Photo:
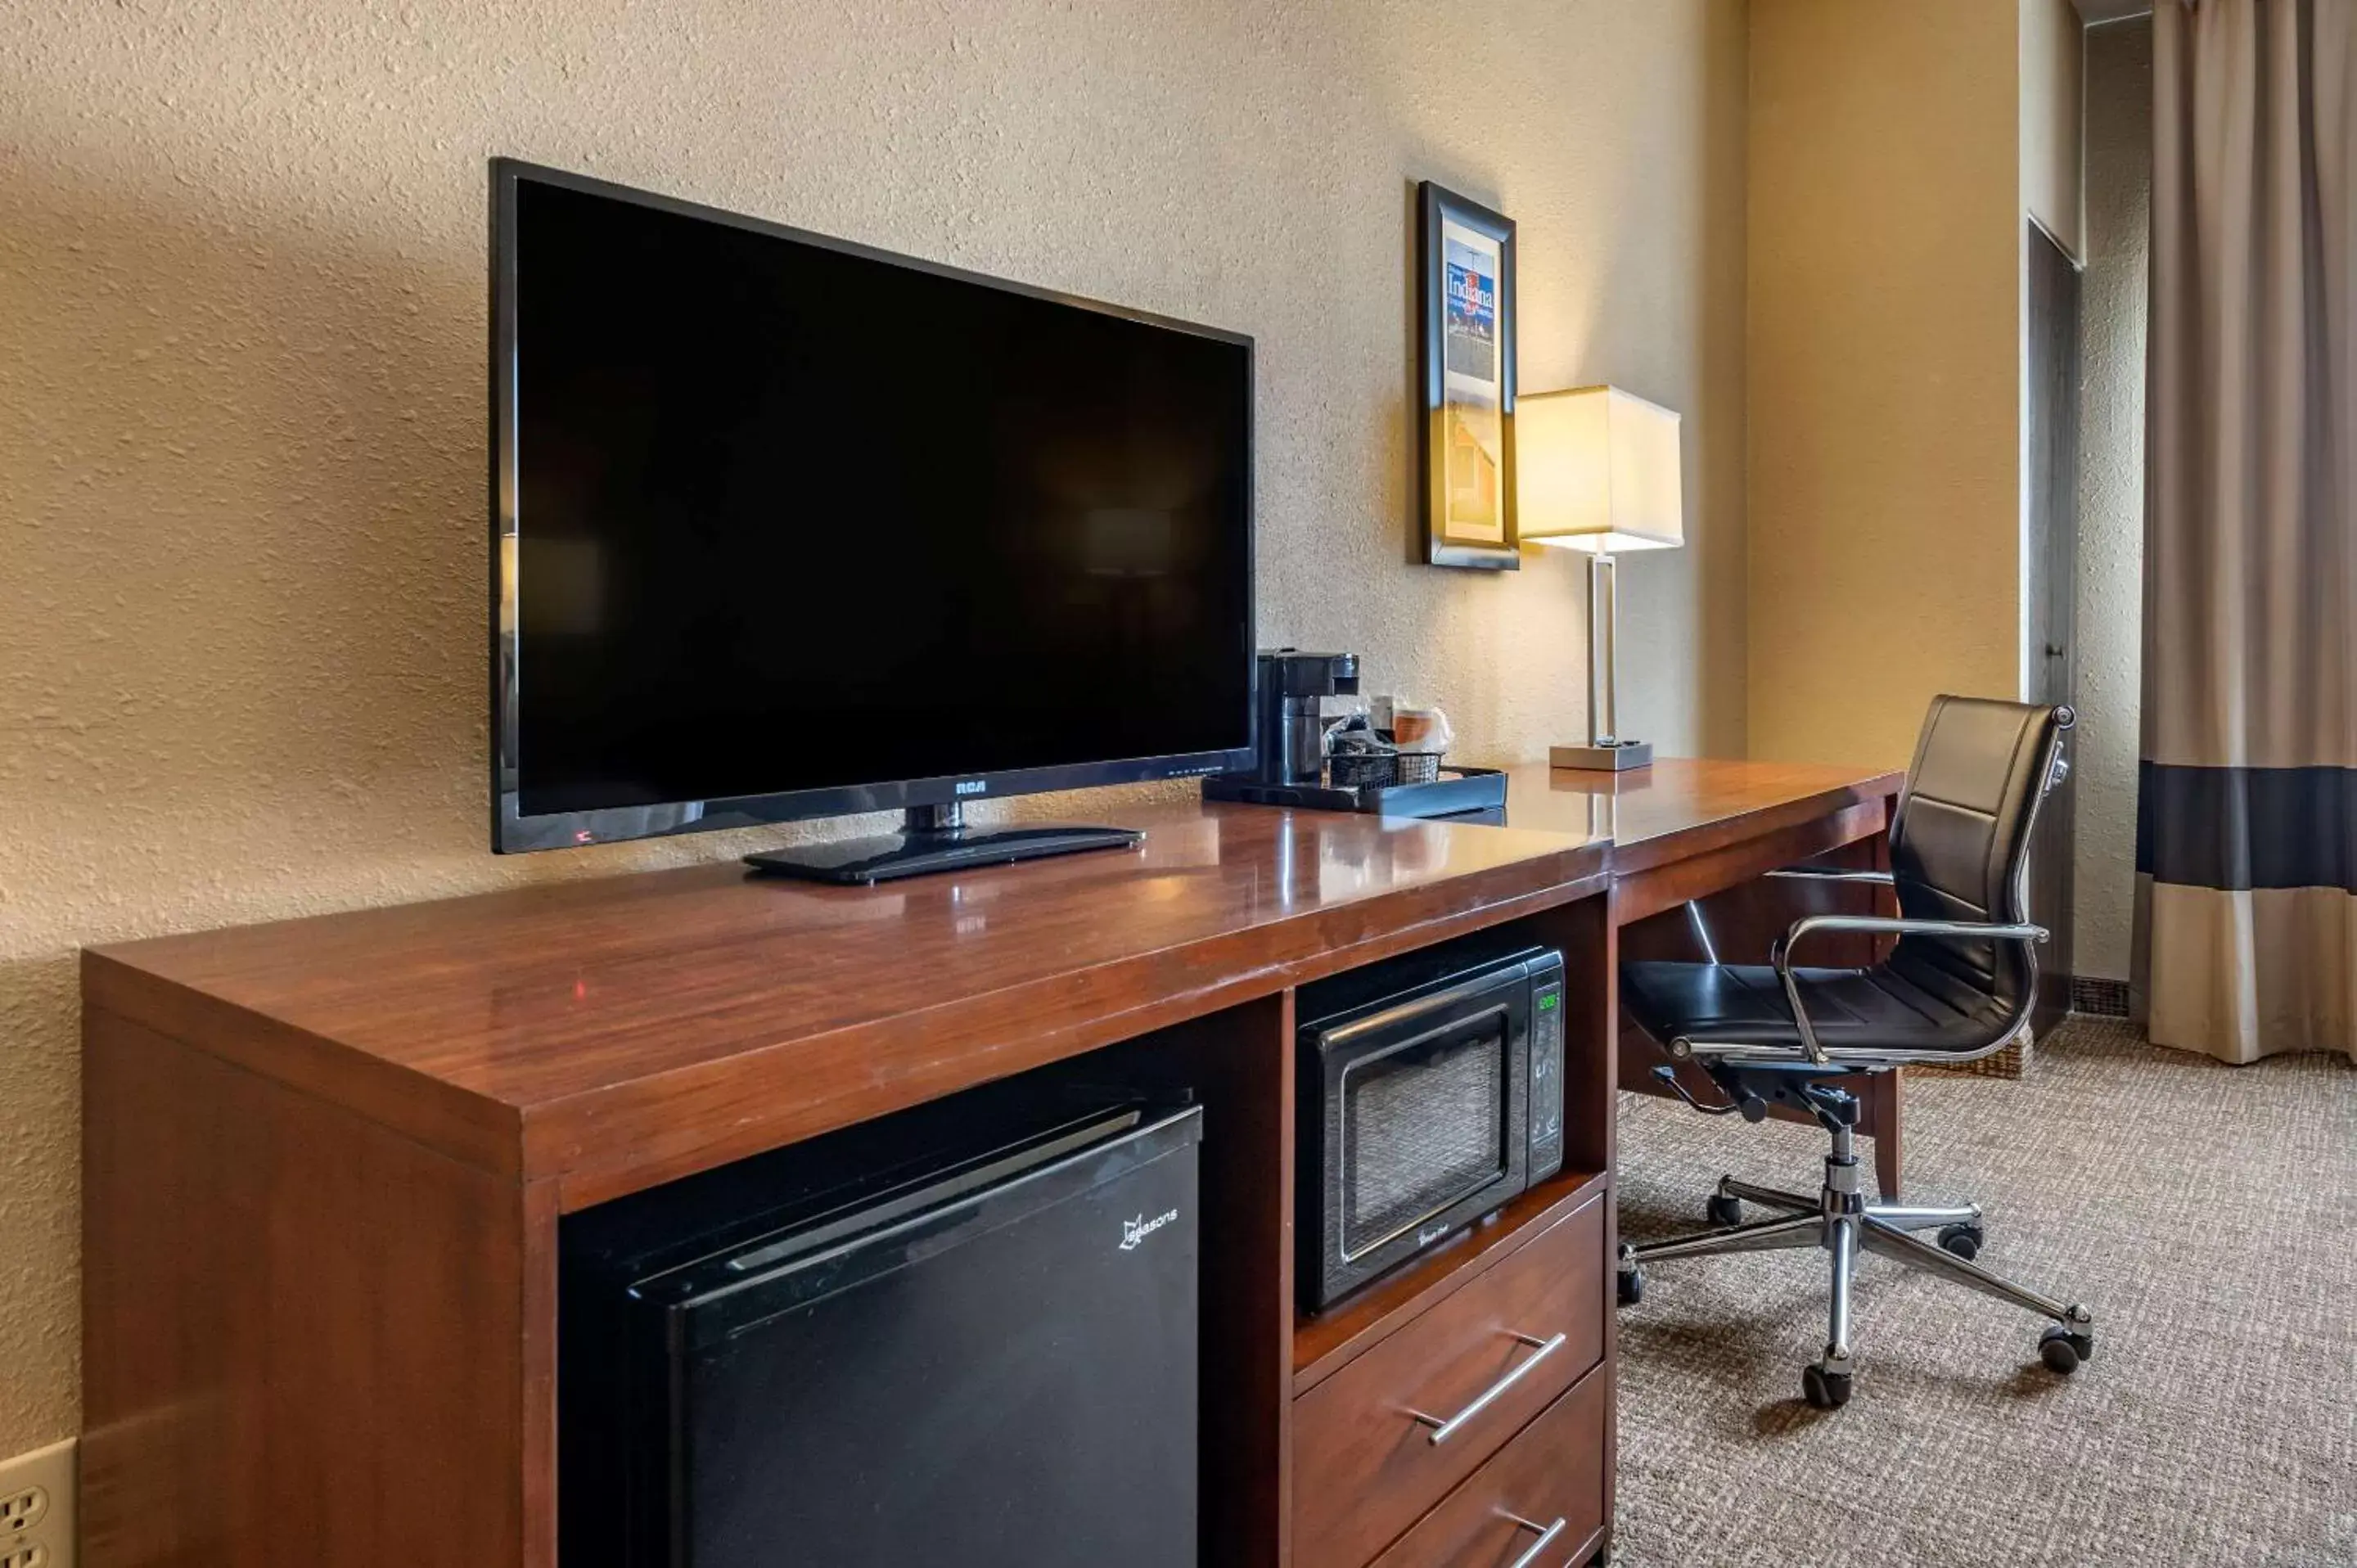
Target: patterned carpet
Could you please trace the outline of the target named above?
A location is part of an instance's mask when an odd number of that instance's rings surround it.
[[[2097,1358],[2067,1380],[2044,1370],[2034,1353],[2041,1319],[1876,1258],[1860,1270],[1853,1332],[1857,1391],[1846,1410],[1820,1413],[1799,1399],[1799,1371],[1824,1343],[1824,1252],[1786,1252],[1657,1265],[1641,1305],[1621,1311],[1620,1563],[1633,1568],[2033,1564],[2072,1568],[2349,1568],[2357,1563],[2357,1066],[2340,1057],[2282,1058],[2240,1069],[2147,1046],[2125,1021],[2077,1017],[2040,1043],[2023,1081],[1924,1074],[1909,1079],[1909,1197],[1979,1200],[1989,1217],[1982,1263],[2094,1311]],[[1622,1231],[1633,1240],[1695,1228],[1710,1183],[1725,1171],[1771,1186],[1814,1190],[1824,1145],[1814,1129],[1701,1117],[1669,1101],[1622,1098]]]

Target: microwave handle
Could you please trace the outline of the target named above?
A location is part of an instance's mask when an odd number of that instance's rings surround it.
[[[1511,1337],[1536,1352],[1520,1363],[1454,1415],[1444,1420],[1412,1409],[1405,1412],[1415,1422],[1431,1429],[1428,1442],[1437,1447],[1493,1403],[1566,1342],[1566,1333],[1559,1332],[1544,1341],[1515,1331]]]
[[[1361,1036],[1384,1032],[1435,1013],[1456,1015],[1470,1012],[1469,1004],[1492,993],[1526,988],[1530,979],[1523,972],[1492,971],[1436,991],[1418,995],[1352,1017],[1335,1027],[1318,1029],[1316,1046],[1323,1053],[1350,1045]],[[1449,1026],[1464,1021],[1454,1015],[1447,1019]]]

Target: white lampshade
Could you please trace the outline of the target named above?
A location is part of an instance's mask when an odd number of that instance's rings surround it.
[[[1611,386],[1596,386],[1519,396],[1514,413],[1519,536],[1523,542],[1603,553],[1679,546],[1684,542],[1679,413]]]

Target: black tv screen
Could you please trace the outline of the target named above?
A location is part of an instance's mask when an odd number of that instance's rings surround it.
[[[494,166],[495,848],[514,849],[1220,770],[1245,764],[1252,743],[1252,347],[1248,338],[993,281],[568,175],[503,161]]]

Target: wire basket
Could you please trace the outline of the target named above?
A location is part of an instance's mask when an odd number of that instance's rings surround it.
[[[1440,755],[1437,753],[1403,752],[1396,755],[1396,782],[1403,784],[1436,782],[1439,777]]]
[[[1398,764],[1404,759],[1394,753],[1382,752],[1347,751],[1331,754],[1328,762],[1329,782],[1334,789],[1387,789],[1399,781]]]

